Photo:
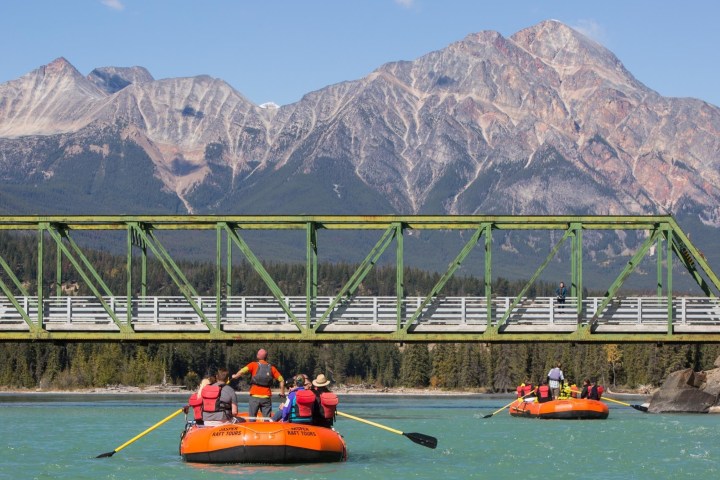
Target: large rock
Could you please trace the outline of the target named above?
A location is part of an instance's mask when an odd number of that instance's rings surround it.
[[[705,384],[701,387],[704,392],[716,396],[720,395],[720,368],[706,371]]]
[[[715,371],[711,371],[709,375],[704,372],[696,373],[691,368],[670,373],[660,389],[652,396],[649,407],[649,411],[655,413],[707,413],[711,406],[716,404],[719,395],[697,388],[703,383],[707,384],[706,379],[710,377],[715,378]]]

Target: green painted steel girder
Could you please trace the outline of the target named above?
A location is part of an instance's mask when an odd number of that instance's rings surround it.
[[[453,261],[449,264],[448,268],[421,303],[412,316],[402,328],[406,332],[410,330],[416,323],[422,314],[423,310],[431,303],[461,265],[467,256],[477,244],[480,238],[487,228],[487,224],[482,224],[477,228],[463,248]]]
[[[260,276],[270,290],[272,294],[285,313],[296,326],[300,332],[306,331],[305,329],[286,301],[284,293],[264,267],[261,262],[254,254],[248,245],[244,240],[237,232],[235,226],[223,222],[223,227],[227,233],[228,237],[239,248],[253,268]]]
[[[503,216],[375,215],[369,216],[313,215],[227,216],[142,216],[0,216],[0,230],[32,230],[37,232],[37,319],[24,310],[10,284],[25,297],[29,294],[5,260],[0,257],[0,266],[11,282],[0,281],[0,289],[28,326],[28,331],[0,331],[0,340],[154,341],[310,341],[314,342],[377,341],[400,342],[426,341],[533,342],[542,341],[581,342],[666,342],[699,343],[715,342],[716,333],[680,334],[673,332],[672,275],[673,257],[677,258],[709,298],[720,296],[720,282],[705,258],[670,216]],[[452,276],[481,236],[485,234],[485,295],[488,325],[493,323],[492,260],[492,230],[563,230],[564,235],[514,301],[499,323],[483,333],[465,333],[413,331],[424,310]],[[522,333],[505,329],[510,314],[568,237],[572,238],[571,265],[573,295],[577,297],[578,318],[582,317],[583,263],[583,230],[625,230],[648,231],[650,235],[609,288],[589,328],[581,324],[574,333]],[[44,329],[44,239],[47,234],[54,240],[58,249],[55,288],[60,288],[62,277],[62,259],[67,257],[122,332],[49,332]],[[206,327],[208,332],[136,332],[132,330],[132,253],[134,245],[142,249],[141,296],[147,297],[147,247],[151,250]],[[657,241],[657,296],[666,290],[668,326],[665,334],[599,333],[595,328],[600,314],[633,270],[645,256],[653,241]],[[324,332],[323,328],[338,303],[350,298],[394,239],[396,243],[396,277],[397,314],[396,331],[389,333],[346,333]],[[222,331],[222,301],[232,293],[232,245],[238,247],[269,288],[287,316],[298,327],[296,332],[235,333]],[[409,320],[405,323],[404,232],[413,230],[473,231],[473,235]],[[302,323],[292,311],[279,287],[239,234],[238,230],[305,230],[307,246],[305,317]],[[317,232],[320,228],[330,230],[374,230],[383,232],[379,241],[319,318],[316,314],[318,279],[318,253]],[[215,321],[211,323],[194,299],[199,295],[153,232],[159,231],[214,230],[216,235]],[[83,230],[102,231],[127,230],[127,317],[121,322],[102,298],[113,295],[68,232]],[[226,238],[226,269],[223,273],[221,252],[223,232]],[[663,282],[663,263],[668,272]],[[663,240],[666,245],[663,259]]]
[[[325,322],[333,312],[338,303],[342,301],[348,301],[388,247],[397,233],[398,224],[392,224],[386,230],[367,256],[360,264],[349,280],[343,285],[326,310],[312,327],[312,331],[317,331]]]
[[[216,327],[209,320],[193,297],[199,297],[196,291],[159,241],[152,233],[151,226],[147,224],[134,224],[130,224],[137,234],[142,238],[144,245],[148,246],[169,275],[184,297],[204,324],[208,327],[210,334],[216,334]]]
[[[51,224],[46,226],[46,230],[55,242],[57,247],[65,256],[69,260],[108,315],[119,328],[122,333],[132,328],[125,323],[121,322],[112,307],[108,305],[102,294],[93,280],[97,281],[107,296],[112,297],[113,295],[85,256],[71,239],[64,227]],[[63,242],[63,238],[67,239],[73,250],[68,249]],[[80,258],[79,262],[76,257]]]
[[[656,240],[660,234],[660,228],[653,230],[652,235],[648,237],[639,249],[628,262],[620,274],[612,284],[605,294],[603,301],[599,305],[590,322],[592,330],[597,326],[598,320],[607,306],[612,300],[619,289],[627,278],[634,270],[648,251],[650,247]]]
[[[572,228],[568,228],[564,234],[542,263],[528,281],[517,296],[504,314],[499,323],[500,329],[504,328],[513,311],[522,300],[524,296],[530,288],[557,253],[565,241],[573,232]]]

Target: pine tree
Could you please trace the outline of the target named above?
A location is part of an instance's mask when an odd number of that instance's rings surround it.
[[[423,388],[428,386],[430,377],[430,373],[432,370],[432,365],[427,344],[408,344],[402,354],[400,373],[401,378],[400,381],[403,386],[418,388]]]

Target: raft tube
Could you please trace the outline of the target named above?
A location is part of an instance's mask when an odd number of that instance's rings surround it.
[[[585,399],[568,398],[570,399],[560,399],[542,403],[534,402],[526,402],[521,398],[510,406],[509,410],[510,416],[521,417],[551,419],[607,419],[609,412],[608,405],[600,401]]]
[[[347,456],[345,442],[338,432],[328,428],[301,424],[257,421],[208,427],[189,424],[181,437],[180,453],[184,461],[196,463],[249,463],[272,464],[333,462],[345,461]]]

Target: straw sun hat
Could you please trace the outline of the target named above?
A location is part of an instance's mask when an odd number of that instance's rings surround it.
[[[313,380],[312,384],[317,387],[324,387],[330,384],[331,382],[326,378],[324,374],[320,374],[315,378],[317,379]]]

